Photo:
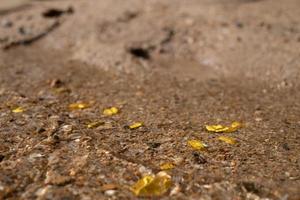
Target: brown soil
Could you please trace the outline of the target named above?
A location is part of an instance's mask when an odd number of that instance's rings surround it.
[[[136,199],[128,188],[147,172],[157,173],[162,162],[173,162],[177,166],[170,172],[173,184],[170,191],[160,199],[204,199],[237,200],[241,199],[262,200],[272,199],[285,200],[300,200],[300,39],[300,4],[299,0],[157,0],[120,0],[98,1],[76,0],[14,1],[14,5],[0,4],[0,199]],[[238,140],[235,146],[218,141],[217,137],[225,134],[209,133],[203,129],[205,124],[228,124],[233,121],[241,121],[246,125],[237,132],[226,134]],[[189,139],[200,139],[209,145],[206,151],[196,152],[186,145]],[[76,102],[88,102],[92,107],[77,111],[70,111],[68,105]],[[114,105],[122,110],[118,115],[107,117],[102,115],[103,109]],[[126,126],[139,120],[146,125],[136,130],[128,130]],[[86,124],[98,120],[105,124],[93,129],[87,129]],[[24,113],[13,113],[12,109],[19,106],[26,108]]]

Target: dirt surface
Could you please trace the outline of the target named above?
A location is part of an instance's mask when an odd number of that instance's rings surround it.
[[[169,192],[158,199],[173,199],[268,200],[300,200],[300,18],[300,0],[126,0],[95,1],[79,0],[17,1],[0,4],[0,199],[133,199],[137,198],[128,188],[146,173],[158,173],[161,163],[172,162],[177,166],[169,172],[173,182]],[[229,124],[233,121],[242,121],[245,127],[233,133],[210,133],[203,129],[205,124]],[[187,145],[187,140],[198,139],[209,145],[206,151],[196,151]],[[102,115],[103,109],[113,106],[120,108],[120,113],[109,117]],[[70,111],[69,104],[77,102],[89,103],[88,109]],[[232,146],[216,139],[222,135],[233,137],[239,142]],[[132,131],[126,127],[135,122],[143,122],[144,126]],[[96,121],[103,123],[98,128],[88,129],[87,124]],[[15,107],[22,107],[26,111],[19,113],[11,112]]]

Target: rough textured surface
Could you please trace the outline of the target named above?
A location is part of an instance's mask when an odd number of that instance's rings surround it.
[[[135,199],[128,188],[144,174],[149,172],[156,173],[163,162],[173,162],[177,166],[170,172],[173,182],[172,190],[161,199],[229,199],[261,199],[295,200],[300,199],[300,100],[300,4],[298,0],[260,0],[185,0],[127,0],[93,1],[81,0],[19,1],[14,5],[0,4],[0,199]],[[238,145],[229,145],[216,140],[221,134],[208,133],[203,128],[205,124],[218,123],[227,124],[236,120],[244,122],[245,127],[234,133],[226,134],[237,139]],[[189,139],[200,139],[209,145],[207,151],[195,152],[186,144]],[[80,101],[89,103],[91,107],[83,110],[69,111],[68,104]],[[103,109],[114,105],[122,111],[117,115],[108,117],[102,115]],[[125,126],[138,121],[146,125],[136,130],[128,130]],[[88,129],[86,125],[95,121],[105,122],[95,129]],[[19,106],[25,107],[26,112],[13,114],[12,109]]]

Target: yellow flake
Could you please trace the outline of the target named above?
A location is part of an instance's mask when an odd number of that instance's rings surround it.
[[[118,108],[114,107],[112,107],[110,108],[104,109],[103,114],[107,116],[111,116],[117,114],[119,112]]]
[[[21,113],[25,111],[25,109],[21,107],[18,107],[14,109],[11,111],[14,113]]]
[[[190,145],[193,149],[198,150],[204,150],[207,146],[206,144],[201,141],[197,140],[190,140],[188,141],[188,145]]]
[[[87,128],[92,129],[92,128],[96,128],[100,126],[105,124],[105,123],[101,121],[96,121],[98,122],[92,122],[87,125]]]
[[[160,168],[162,170],[169,170],[174,168],[176,166],[172,163],[165,163],[161,165]]]
[[[131,188],[131,190],[135,195],[140,196],[158,196],[162,195],[168,191],[172,184],[171,177],[166,172],[162,171],[160,172],[154,176],[155,175],[147,175],[142,178],[134,184]]]
[[[233,122],[232,123],[230,128],[232,128],[230,129],[234,131],[242,127],[242,123],[235,121]]]
[[[80,110],[85,109],[89,107],[89,105],[85,103],[74,103],[69,105],[69,109],[74,110]]]
[[[218,140],[222,141],[228,144],[232,144],[232,145],[237,143],[237,142],[234,138],[222,136],[220,136],[219,138],[218,136]]]
[[[144,125],[142,124],[144,123],[138,122],[136,123],[135,123],[129,126],[130,129],[136,129]]]
[[[230,126],[216,125],[206,125],[205,127],[207,131],[212,132],[221,133],[219,132],[224,132],[228,133],[233,132],[237,130],[242,127],[242,124],[239,122],[235,122],[237,121],[233,122]]]
[[[226,132],[228,129],[228,127],[225,127],[221,125],[206,125],[205,127],[207,128],[205,129],[211,132]]]
[[[147,186],[154,180],[155,176],[153,175],[147,175],[145,176],[136,182],[131,188],[131,190],[136,194],[134,195],[139,195],[141,191],[142,190]]]

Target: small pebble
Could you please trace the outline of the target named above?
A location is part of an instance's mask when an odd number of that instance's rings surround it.
[[[258,117],[254,119],[256,120],[254,121],[261,122],[263,119],[259,117]]]
[[[181,157],[174,157],[173,160],[175,165],[179,165],[185,160]]]
[[[1,26],[5,28],[9,28],[13,26],[13,24],[10,20],[4,19],[1,21]]]
[[[142,175],[151,174],[152,174],[152,170],[150,169],[145,168],[147,167],[142,166],[138,168],[140,169],[138,170]]]
[[[106,192],[105,190],[105,195],[110,196],[111,196],[115,195],[117,191],[115,190],[107,190]]]
[[[207,163],[207,161],[204,156],[196,152],[193,153],[194,161],[198,164],[203,164]]]
[[[52,81],[51,79],[50,86],[52,88],[57,88],[62,86],[63,84],[63,82],[59,79],[53,79]]]
[[[64,125],[62,128],[63,132],[68,133],[72,132],[73,128],[72,125]]]
[[[23,35],[27,35],[28,33],[27,29],[24,27],[19,27],[19,29],[18,29],[20,34]]]
[[[161,143],[157,142],[150,142],[152,143],[148,143],[148,145],[149,147],[155,149],[153,148],[157,148],[160,147]]]
[[[180,193],[181,189],[179,185],[177,183],[176,186],[171,190],[170,195],[171,196],[178,195],[176,194]]]

